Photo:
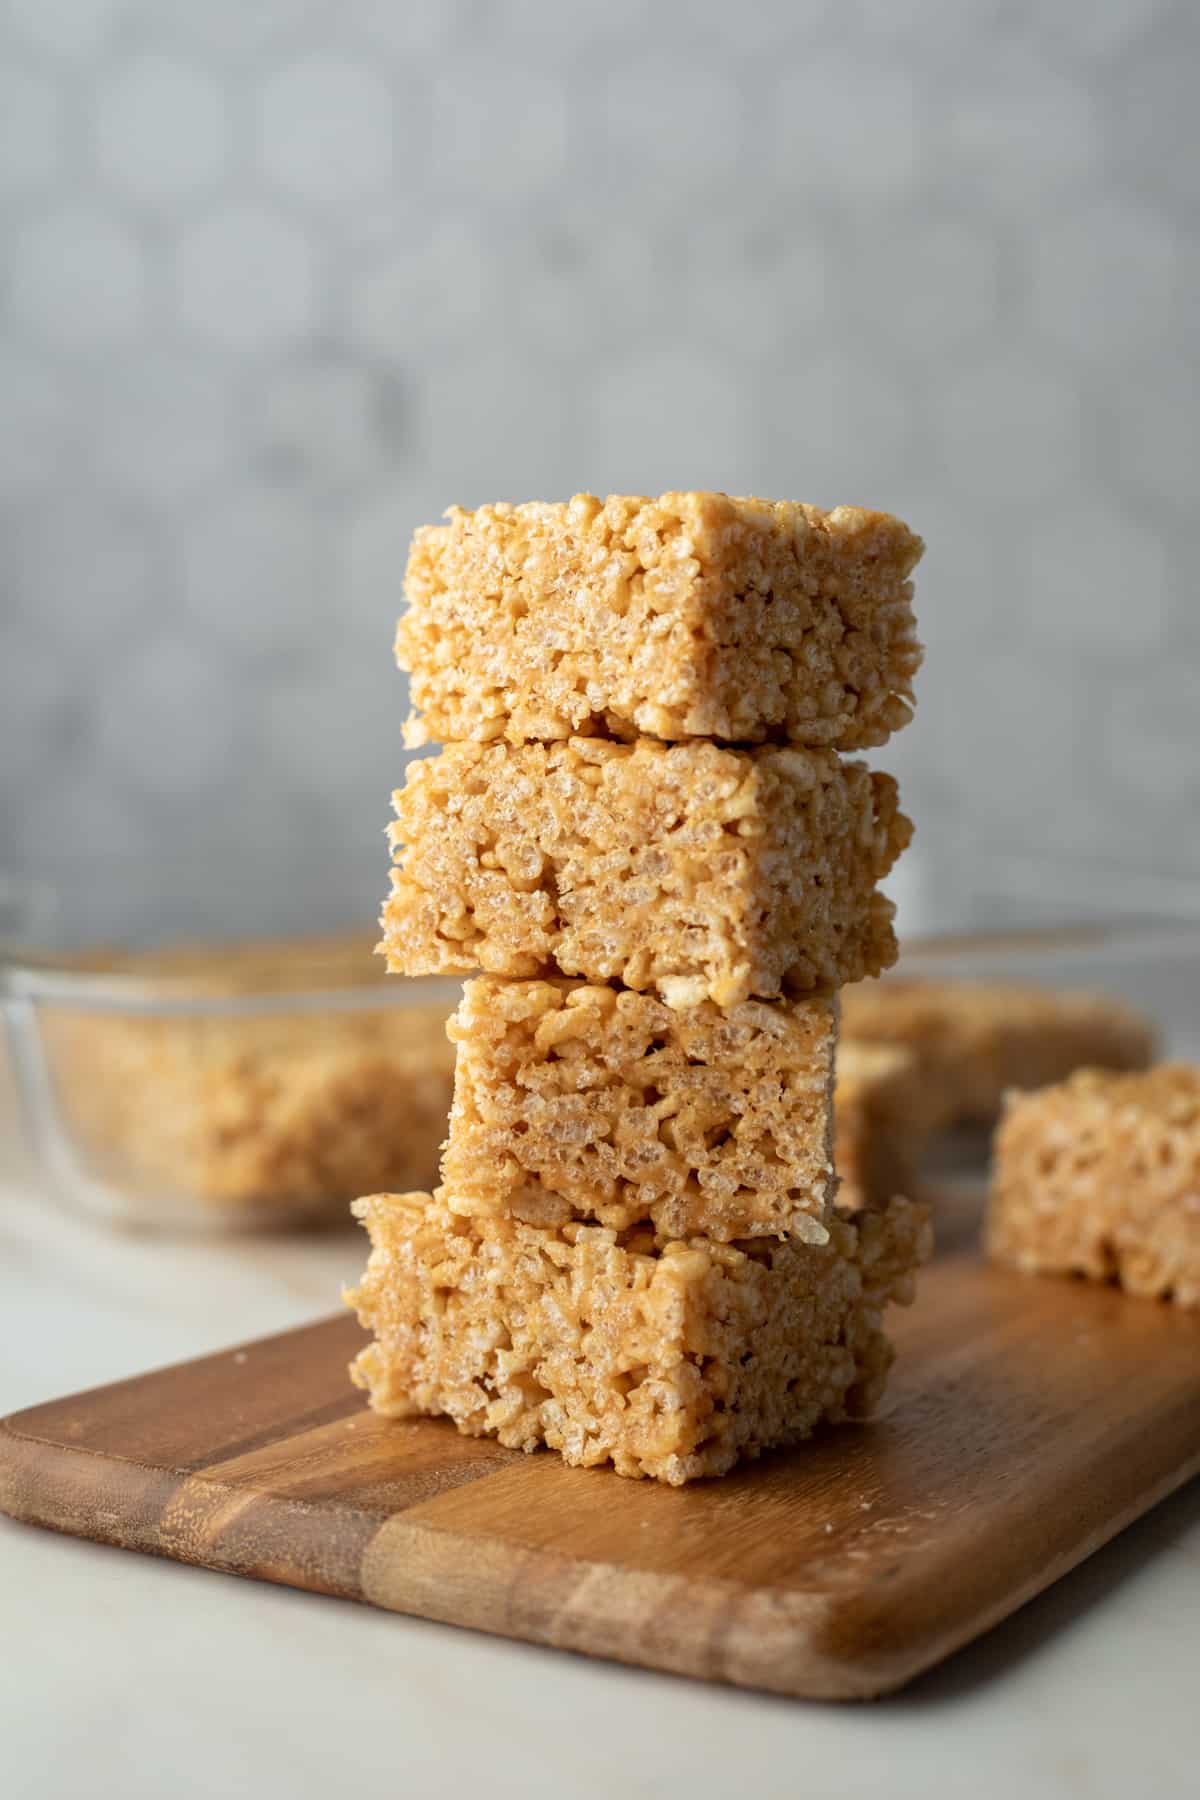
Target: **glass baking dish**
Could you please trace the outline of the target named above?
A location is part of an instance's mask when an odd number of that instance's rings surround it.
[[[1200,923],[1151,919],[1117,923],[946,935],[904,944],[894,976],[902,979],[1013,985],[1063,992],[1101,994],[1134,1008],[1152,1023],[1156,1040],[1156,1060],[1200,1060]],[[977,1237],[989,1175],[992,1128],[977,1121],[940,1132],[924,1147],[920,1173],[922,1196],[934,1201],[937,1239],[942,1248]]]
[[[1064,990],[1081,990],[1106,994],[1145,1012],[1157,1028],[1162,1057],[1200,1060],[1200,923],[1191,920],[1131,922],[944,936],[904,944],[896,976],[942,980],[1017,983]]]
[[[451,1097],[453,1054],[444,1026],[461,990],[457,981],[389,978],[366,935],[231,943],[143,952],[46,957],[9,955],[0,978],[12,1073],[38,1175],[65,1206],[113,1225],[137,1229],[221,1232],[346,1220],[349,1200],[380,1188],[406,1189],[433,1185]]]

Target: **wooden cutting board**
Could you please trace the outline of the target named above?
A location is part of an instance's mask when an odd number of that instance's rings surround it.
[[[370,1415],[344,1374],[361,1334],[347,1316],[17,1414],[0,1425],[0,1506],[14,1517],[102,1542],[588,1654],[787,1694],[832,1699],[864,1698],[897,1688],[1020,1606],[1200,1469],[1200,1317],[1098,1287],[1003,1274],[961,1251],[927,1269],[918,1306],[896,1320],[901,1353],[885,1415],[713,1481],[677,1491],[461,1438],[446,1421],[387,1422]]]

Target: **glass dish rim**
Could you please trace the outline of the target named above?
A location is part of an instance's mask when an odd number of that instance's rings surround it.
[[[231,1017],[307,1011],[364,1011],[396,1009],[445,1001],[449,1012],[456,1004],[464,977],[448,975],[409,977],[383,976],[377,981],[349,985],[333,976],[326,982],[310,978],[291,987],[255,988],[251,986],[202,984],[198,977],[70,968],[45,957],[0,956],[0,1005],[53,1005],[77,1010],[159,1016],[208,1016]]]
[[[902,976],[914,964],[934,966],[961,960],[983,963],[994,959],[999,966],[1015,958],[1043,957],[1057,967],[1074,960],[1087,962],[1106,955],[1152,959],[1191,950],[1200,958],[1200,921],[1188,918],[1171,919],[1135,915],[1075,925],[1018,927],[942,933],[902,939],[896,973]]]

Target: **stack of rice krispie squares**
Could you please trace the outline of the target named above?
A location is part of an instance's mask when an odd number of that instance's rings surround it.
[[[895,959],[892,909],[876,888],[912,835],[892,780],[841,754],[881,743],[909,718],[917,662],[909,579],[921,542],[887,515],[696,494],[460,509],[414,538],[397,649],[417,707],[409,742],[443,741],[442,753],[413,764],[395,805],[393,888],[382,919],[389,967],[405,974],[478,971],[448,1029],[457,1046],[455,1093],[438,1192],[368,1197],[357,1206],[373,1243],[366,1275],[350,1299],[374,1337],[353,1371],[381,1412],[448,1414],[463,1431],[679,1484],[872,1407],[892,1359],[880,1318],[888,1301],[907,1302],[929,1235],[924,1211],[903,1201],[850,1218],[836,1211],[832,1134],[838,986],[879,972]]]

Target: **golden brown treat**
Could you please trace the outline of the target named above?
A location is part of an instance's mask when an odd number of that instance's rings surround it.
[[[743,1002],[725,1011],[707,1001],[677,1012],[651,996],[595,985],[483,978],[468,982],[448,1032],[458,1045],[454,1102],[442,1171],[448,1205],[474,1215],[510,1215],[527,1223],[558,1227],[580,1219],[623,1230],[649,1220],[661,1241],[700,1235],[719,1240],[791,1233],[823,1242],[832,1181],[832,1088],[837,1009],[833,998]]]
[[[895,518],[850,506],[827,513],[802,504],[733,498],[717,493],[672,493],[657,498],[579,495],[568,502],[449,509],[447,524],[418,529],[411,548],[396,649],[420,715],[409,721],[408,742],[552,740],[572,736],[711,738],[750,744],[770,739],[854,749],[879,745],[911,718],[912,680],[922,658],[912,616],[910,576],[922,552],[921,541]]]
[[[445,1037],[445,1012],[441,1006],[307,1014],[149,1018],[63,1009],[45,1017],[46,1042],[62,1109],[93,1175],[161,1201],[163,1215],[192,1203],[247,1223],[292,1217],[339,1216],[360,1188],[398,1177],[433,1179],[452,1091],[452,1049]]]
[[[834,1099],[834,1138],[838,1204],[848,1210],[885,1206],[895,1195],[911,1197],[916,1193],[919,1162],[932,1122],[926,1082],[916,1055],[901,1046],[858,1043],[842,1039],[838,1046]]]
[[[364,1280],[347,1298],[374,1339],[351,1370],[377,1411],[390,1415],[447,1414],[466,1435],[488,1435],[528,1452],[545,1443],[574,1465],[612,1464],[622,1476],[651,1476],[672,1484],[727,1471],[738,1459],[808,1436],[818,1423],[868,1412],[880,1397],[893,1352],[879,1325],[885,1304],[911,1300],[915,1268],[929,1251],[925,1210],[899,1202],[886,1215],[862,1214],[857,1226],[832,1215],[829,1242],[818,1247],[787,1238],[720,1246],[699,1238],[653,1250],[651,1234],[572,1224],[549,1230],[506,1218],[469,1219],[424,1194],[377,1195],[356,1204],[373,1244]]]
[[[875,888],[912,836],[891,778],[829,752],[779,748],[735,750],[704,743],[668,746],[649,739],[627,746],[600,739],[576,739],[549,745],[457,744],[409,767],[407,786],[395,795],[393,890],[382,919],[389,968],[407,974],[473,971],[523,977],[558,973],[658,990],[672,1005],[693,1005],[707,996],[721,1005],[855,980],[889,965],[896,957],[892,905]]]
[[[1154,1055],[1155,1035],[1150,1020],[1133,1009],[1103,994],[1050,990],[1014,984],[892,978],[880,983],[855,987],[843,996],[842,1041],[893,1044],[911,1049],[920,1063],[931,1111],[931,1125],[991,1124],[1009,1087],[1036,1088],[1061,1080],[1081,1065],[1125,1070],[1145,1068]]]
[[[74,958],[70,967],[102,982],[110,1002],[153,1005],[153,1012],[87,1006],[70,997],[39,1002],[39,1017],[54,1095],[87,1176],[118,1189],[144,1223],[180,1221],[190,1212],[240,1224],[343,1215],[355,1194],[384,1183],[434,1180],[452,1091],[453,1051],[444,1031],[448,1001],[356,1007],[338,1006],[339,989],[385,985],[368,940],[198,946],[133,955]],[[315,1009],[269,1011],[270,997],[291,990],[312,992]]]
[[[1181,1306],[1200,1307],[1200,1068],[1164,1064],[1148,1073],[1118,1074],[1082,1069],[1061,1085],[1010,1097],[995,1143],[994,1173],[986,1231],[989,1254],[1028,1272],[1073,1272],[1099,1280],[1114,1280],[1133,1294],[1173,1298]]]

